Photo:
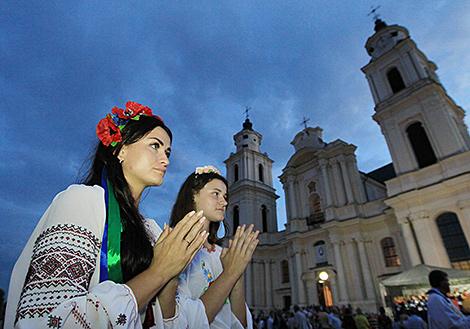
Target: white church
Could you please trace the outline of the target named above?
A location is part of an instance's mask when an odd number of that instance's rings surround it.
[[[430,61],[411,38],[407,29],[398,25],[388,25],[379,18],[375,24],[375,32],[364,45],[371,60],[361,69],[367,79],[375,104],[374,120],[380,125],[393,162],[366,174],[358,168],[355,154],[356,146],[339,139],[331,142],[323,141],[321,127],[303,129],[292,140],[294,151],[279,177],[285,193],[287,220],[285,230],[278,232],[276,213],[276,192],[273,187],[272,160],[260,148],[262,136],[247,118],[241,131],[234,135],[236,150],[225,161],[231,201],[227,214],[227,222],[232,228],[252,221],[261,232],[260,244],[246,272],[246,296],[249,306],[255,309],[283,308],[296,304],[303,306],[315,304],[330,305],[348,304],[373,311],[384,302],[380,282],[386,278],[421,264],[460,269],[470,269],[470,137],[464,121],[464,110],[453,101],[436,75],[437,64]]]

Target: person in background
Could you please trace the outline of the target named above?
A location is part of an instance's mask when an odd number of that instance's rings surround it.
[[[384,307],[380,307],[379,309],[378,324],[380,329],[391,329],[392,327],[392,320],[386,314],[385,309]]]
[[[356,311],[356,315],[354,316],[354,320],[356,324],[357,329],[371,329],[369,322],[366,316],[365,316],[360,308],[357,308]]]
[[[470,329],[470,317],[465,316],[452,302],[447,296],[450,291],[448,276],[445,272],[438,270],[434,270],[429,273],[429,282],[432,288],[427,292],[428,296],[428,321],[429,329],[449,329],[453,328],[460,329]]]
[[[408,329],[427,329],[427,325],[425,321],[418,315],[418,311],[415,307],[410,310],[410,314],[408,320],[406,320],[405,324],[405,328]]]
[[[302,311],[298,305],[294,305],[294,311],[295,327],[298,329],[310,329],[312,328],[310,323],[307,317],[303,311]]]

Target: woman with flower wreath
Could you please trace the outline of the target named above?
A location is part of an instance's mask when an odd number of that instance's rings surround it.
[[[206,218],[204,229],[210,233],[203,246],[185,270],[180,274],[179,279],[170,281],[166,289],[172,289],[177,290],[177,304],[184,309],[189,309],[188,304],[199,300],[204,304],[204,308],[210,328],[253,328],[251,314],[245,302],[243,275],[257,245],[259,231],[253,232],[253,225],[238,227],[232,240],[230,240],[228,248],[221,248],[222,239],[217,238],[218,230],[224,219],[227,202],[227,181],[215,167],[211,166],[204,167],[198,167],[194,173],[190,174],[180,189],[170,217],[170,226],[177,227],[180,222],[181,214],[190,211],[203,211]],[[188,328],[204,328],[206,324],[188,321]],[[175,294],[170,292],[169,296]]]
[[[116,107],[97,125],[98,144],[88,176],[81,185],[72,185],[56,196],[36,227],[13,269],[9,291],[5,328],[161,328],[165,327],[187,328],[187,316],[184,309],[174,309],[174,302],[169,304],[161,303],[157,298],[165,285],[182,271],[205,241],[208,235],[203,229],[206,220],[201,213],[189,212],[183,215],[178,225],[171,229],[167,227],[162,231],[153,220],[145,220],[138,209],[143,190],[147,187],[161,185],[169,162],[172,138],[171,132],[160,117],[153,115],[151,109],[134,102],[127,102],[125,110]],[[192,321],[206,322],[203,303],[195,302],[187,307],[200,312]]]

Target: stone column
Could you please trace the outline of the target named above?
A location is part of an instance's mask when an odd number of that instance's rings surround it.
[[[330,207],[332,204],[332,196],[330,186],[330,182],[328,177],[327,166],[327,161],[323,159],[322,158],[319,162],[321,172],[325,191],[326,203],[326,207]]]
[[[251,260],[246,269],[245,276],[245,281],[246,291],[245,289],[246,295],[246,299],[248,306],[252,306],[253,304],[252,296],[253,290],[252,292],[253,287],[252,282],[252,263]]]
[[[288,181],[289,186],[288,191],[289,189],[289,199],[291,215],[291,219],[296,219],[297,217],[297,213],[295,195],[294,182],[293,178],[290,178]]]
[[[300,252],[295,252],[295,256],[296,272],[296,284],[298,288],[298,301],[300,305],[305,306],[306,304],[305,287],[302,278],[301,279],[302,273],[302,268],[301,257]]]
[[[351,183],[349,171],[346,164],[344,157],[339,157],[339,162],[345,187],[346,191],[347,201],[348,199],[348,204],[353,203],[355,202]]]
[[[354,191],[354,187],[356,187],[356,193],[355,195],[356,199],[359,203],[363,203],[367,202],[367,198],[364,184],[361,178],[357,164],[356,157],[353,155],[349,155],[351,156],[347,158],[348,160],[346,163],[347,167],[348,167],[351,179],[351,183],[353,187],[353,191]]]
[[[364,296],[363,289],[361,284],[362,280],[360,271],[358,267],[358,259],[357,255],[355,251],[355,240],[350,240],[347,247],[346,247],[348,263],[352,272],[350,277],[353,278],[353,283],[352,281],[350,289],[354,292],[355,299],[359,301],[364,300]]]
[[[400,218],[399,221],[403,236],[403,239],[406,245],[411,264],[411,266],[414,266],[422,263],[420,259],[419,253],[417,247],[412,231],[410,221],[408,218]],[[382,253],[381,252],[383,258],[383,251]]]
[[[292,305],[297,304],[299,303],[298,292],[298,287],[296,283],[296,277],[294,271],[294,264],[293,266],[294,259],[293,261],[294,255],[292,254],[288,257],[289,273],[289,282],[291,290],[291,295]]]
[[[446,250],[443,243],[435,221],[431,220],[426,212],[422,211],[411,215],[410,217],[414,226],[416,235],[423,258],[426,264],[441,267],[451,267],[450,261]]]
[[[332,244],[334,249],[334,253],[336,270],[337,273],[336,278],[338,283],[339,291],[339,301],[343,302],[345,303],[349,301],[348,291],[347,291],[345,278],[345,274],[342,257],[341,258],[341,253],[339,241],[332,242]]]
[[[264,262],[265,276],[265,286],[266,306],[271,309],[273,305],[272,300],[272,292],[271,267],[271,263],[269,260],[265,260]]]
[[[314,280],[310,280],[305,283],[307,287],[307,297],[308,305],[318,305],[319,303],[318,293],[317,290],[316,285],[316,281]]]
[[[291,214],[290,199],[289,189],[289,185],[286,181],[284,184],[283,182],[283,187],[285,195],[285,201],[286,211],[287,221],[288,223],[291,218]]]
[[[336,159],[330,159],[333,171],[335,186],[336,195],[338,203],[337,206],[342,206],[346,204],[346,200],[344,190],[343,184],[342,182],[340,168],[338,162]]]
[[[338,305],[339,301],[338,289],[337,280],[338,276],[336,275],[330,279],[330,284],[332,292],[333,298],[333,303],[334,305]]]
[[[359,254],[359,258],[364,279],[365,290],[367,299],[371,300],[375,299],[374,288],[374,283],[370,272],[370,268],[363,240],[358,239],[357,242]]]

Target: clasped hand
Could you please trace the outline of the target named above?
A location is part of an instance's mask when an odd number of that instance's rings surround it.
[[[245,225],[238,227],[232,241],[231,239],[229,242],[229,247],[222,250],[221,259],[224,271],[228,274],[235,276],[237,280],[244,272],[251,259],[255,249],[259,242],[258,237],[260,231],[253,231],[253,223],[246,229]]]
[[[154,255],[150,267],[160,272],[165,272],[167,278],[173,278],[179,274],[193,258],[197,251],[201,248],[209,233],[203,230],[205,219],[202,211],[197,212],[193,211],[185,216],[173,229],[166,225],[154,247]]]

